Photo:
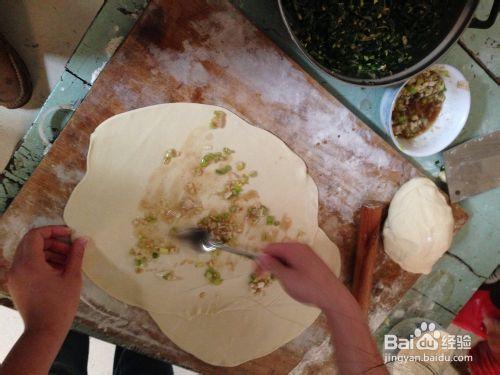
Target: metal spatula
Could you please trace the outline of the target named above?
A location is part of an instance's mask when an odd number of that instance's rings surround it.
[[[198,228],[190,228],[185,230],[179,231],[176,236],[179,239],[190,243],[195,249],[201,252],[211,252],[217,250],[217,249],[238,255],[243,256],[252,260],[257,260],[257,255],[244,250],[237,249],[226,245],[220,242],[212,240],[209,233],[206,230]]]
[[[444,152],[444,157],[446,177],[451,202],[457,202],[469,197],[494,188],[500,186],[500,131],[496,131],[487,135],[471,140]]]

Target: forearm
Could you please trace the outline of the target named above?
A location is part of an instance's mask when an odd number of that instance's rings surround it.
[[[23,333],[10,352],[4,362],[0,367],[2,375],[22,375],[26,374],[35,375],[41,374],[46,375],[50,368],[65,338],[66,334],[62,333],[34,331],[27,330]]]
[[[358,304],[354,298],[347,290],[338,292],[338,289],[333,291],[328,298],[332,303],[322,310],[326,315],[330,330],[335,351],[336,361],[341,374],[388,374],[387,370],[372,336],[365,318]]]

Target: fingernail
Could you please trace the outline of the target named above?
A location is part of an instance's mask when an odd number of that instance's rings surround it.
[[[85,246],[88,244],[89,240],[87,237],[83,236],[81,238],[80,236],[77,240],[80,242],[81,242],[82,245]]]

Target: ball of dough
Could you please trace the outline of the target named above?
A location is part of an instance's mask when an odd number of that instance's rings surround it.
[[[396,193],[390,205],[388,215],[383,232],[384,247],[387,254],[405,270],[409,272],[426,274],[430,273],[434,264],[450,247],[453,235],[454,221],[451,208],[448,204],[445,197],[431,180],[424,178],[414,178],[403,185]]]

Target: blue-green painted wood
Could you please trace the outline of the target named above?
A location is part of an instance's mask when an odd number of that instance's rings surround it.
[[[496,77],[498,83],[500,80],[500,64],[497,62],[500,61],[500,22],[496,22],[490,29],[472,29],[470,28],[465,31],[461,39],[467,49],[471,53],[490,71],[492,76]],[[486,19],[491,9],[494,0],[480,0],[476,14],[479,19]]]
[[[90,86],[68,72],[64,72],[59,82],[49,96],[27,133],[22,140],[20,145],[14,154],[11,162],[3,173],[0,179],[0,213],[5,210],[9,201],[13,199],[23,184],[27,181],[42,159],[50,143],[45,142],[40,136],[40,126],[43,126],[43,132],[47,141],[52,142],[64,126],[83,99],[89,90]]]
[[[149,1],[147,0],[108,0],[104,5],[84,36],[78,47],[67,64],[67,69],[77,76],[90,84],[92,84],[111,57],[132,28],[138,18],[142,13]]]

